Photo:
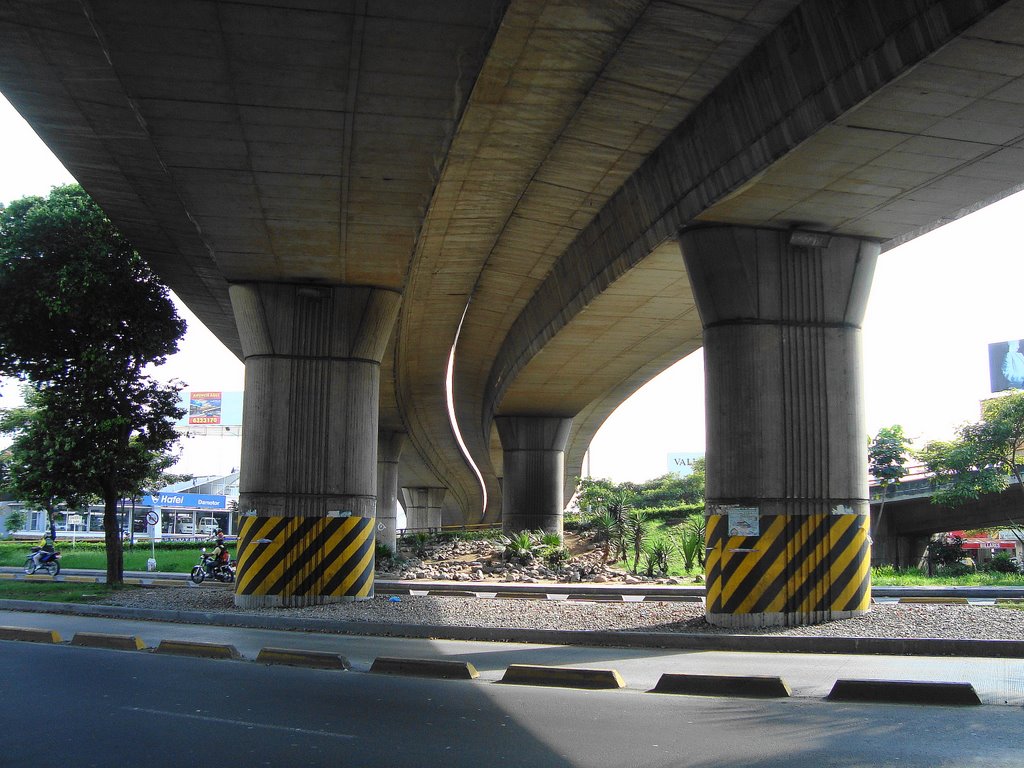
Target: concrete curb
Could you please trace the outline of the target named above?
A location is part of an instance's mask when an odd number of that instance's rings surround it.
[[[71,641],[71,645],[116,650],[142,650],[146,648],[145,643],[138,636],[83,632],[76,632]]]
[[[256,659],[258,663],[305,667],[309,668],[344,671],[350,669],[351,665],[348,659],[340,654],[328,652],[279,648],[265,647],[259,651]]]
[[[478,678],[478,672],[472,663],[449,660],[417,659],[386,657],[377,657],[372,664],[369,671],[373,673],[434,678],[439,679],[452,679],[469,680]]]
[[[625,682],[615,669],[593,669],[532,665],[513,664],[508,666],[500,682],[510,684],[592,689],[616,689],[625,687]]]
[[[791,696],[791,689],[782,678],[775,676],[733,676],[669,673],[663,673],[651,693],[715,696],[726,696],[756,698],[783,698]]]
[[[33,628],[27,628],[4,626],[0,626],[0,640],[9,640],[35,642],[51,644],[58,644],[63,641],[58,631]]]
[[[948,605],[952,604],[965,605],[969,604],[968,598],[964,597],[942,597],[920,596],[918,597],[902,597],[898,599],[898,603],[903,604],[941,604]]]
[[[180,655],[203,658],[240,660],[243,658],[237,649],[232,645],[192,641],[162,640],[155,649],[156,653]]]
[[[946,682],[838,679],[826,699],[832,701],[883,703],[953,705],[978,705],[982,703],[971,683],[961,682]]]
[[[297,617],[128,608],[109,606],[13,600],[0,600],[0,610],[222,626],[356,635],[478,641],[668,649],[863,655],[956,656],[984,658],[1024,658],[1024,640],[990,640],[834,637],[794,635],[750,635],[719,633],[676,633],[654,632],[549,630],[356,622],[345,622]]]

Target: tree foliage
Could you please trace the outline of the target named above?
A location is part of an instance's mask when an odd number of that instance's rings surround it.
[[[58,462],[59,494],[94,494],[103,498],[109,584],[122,581],[123,561],[116,515],[119,498],[134,495],[153,470],[153,463],[167,452],[177,437],[172,422],[184,413],[178,403],[179,385],[160,385],[145,372],[148,366],[161,363],[174,351],[185,329],[163,285],[117,229],[80,186],[55,187],[47,198],[27,197],[0,208],[0,306],[0,372],[28,380],[36,390],[39,413],[18,432],[23,451],[35,459],[22,465],[38,472],[49,461]]]
[[[965,424],[958,428],[956,438],[951,441],[934,441],[927,444],[921,453],[921,458],[934,476],[933,502],[953,506],[958,506],[978,498],[981,494],[999,492],[1006,488],[1010,477],[1015,477],[1021,490],[1021,451],[1024,446],[1024,392],[1015,392],[983,403],[982,418],[977,422]]]
[[[636,509],[655,509],[701,503],[704,497],[705,467],[704,458],[694,462],[692,473],[684,478],[672,472],[641,483],[629,482],[615,483],[607,478],[582,478],[577,481],[577,504],[581,511],[595,513],[607,511],[610,503],[623,502]]]

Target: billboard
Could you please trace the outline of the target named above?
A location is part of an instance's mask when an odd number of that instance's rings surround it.
[[[177,426],[219,426],[223,425],[240,426],[242,422],[242,413],[243,393],[239,391],[231,392],[226,391],[194,390],[181,393],[180,405],[186,410],[186,415],[177,422]]]
[[[683,477],[690,475],[695,461],[704,457],[703,452],[676,452],[668,454],[668,471]]]
[[[1015,339],[989,344],[989,361],[991,392],[995,393],[1011,389],[1024,389],[1024,339]]]
[[[188,424],[221,424],[222,391],[203,391],[199,392],[193,391],[189,397]]]

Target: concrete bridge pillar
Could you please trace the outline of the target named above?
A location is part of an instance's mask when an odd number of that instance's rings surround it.
[[[394,554],[397,550],[398,485],[400,456],[405,440],[405,432],[380,432],[378,443],[377,474],[377,525],[376,538],[378,542],[387,546]]]
[[[242,448],[239,507],[243,516],[240,530],[235,604],[241,606],[297,606],[373,596],[374,541],[378,432],[379,367],[398,312],[400,296],[393,291],[362,287],[254,283],[232,285],[229,292],[242,343],[245,365],[244,434]]]
[[[563,533],[563,497],[564,451],[572,423],[572,418],[521,415],[496,417],[495,421],[503,450],[502,527],[504,531],[513,533],[525,530],[542,530],[546,532]]]
[[[406,525],[407,529],[415,529],[440,528],[442,524],[442,507],[447,488],[441,487],[407,487],[402,489],[405,505],[407,521]]]
[[[871,241],[798,232],[725,226],[705,226],[682,231],[679,240],[704,328],[707,428],[707,620],[713,624],[735,628],[811,624],[866,613],[870,602],[866,436],[862,406],[861,326],[879,246]]]

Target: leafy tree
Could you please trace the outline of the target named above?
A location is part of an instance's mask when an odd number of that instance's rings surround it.
[[[15,531],[23,529],[27,523],[27,517],[24,511],[19,509],[11,509],[8,513],[5,519],[5,528],[9,536]]]
[[[58,410],[47,406],[47,402],[55,397],[51,391],[24,387],[22,391],[24,403],[17,407],[0,411],[0,433],[13,435],[6,463],[5,489],[16,497],[46,511],[48,523],[53,523],[55,510],[62,503],[75,509],[83,500],[82,489],[86,484],[70,454],[59,421],[61,417]]]
[[[869,443],[868,456],[870,473],[878,482],[881,488],[881,499],[875,523],[876,531],[882,517],[889,487],[899,482],[907,473],[906,462],[909,451],[909,443],[900,424],[887,427],[882,427]]]
[[[165,454],[177,438],[172,422],[183,414],[178,401],[179,384],[161,385],[144,372],[149,365],[162,363],[174,350],[185,329],[162,284],[102,211],[78,185],[55,187],[47,198],[27,197],[0,208],[0,307],[0,373],[27,379],[40,395],[46,421],[62,457],[64,493],[94,494],[103,498],[108,584],[123,581],[123,556],[116,515],[119,498],[135,493],[151,470],[155,457]]]
[[[1024,445],[1024,392],[1015,392],[988,401],[983,405],[981,421],[959,426],[955,440],[929,442],[921,453],[921,457],[929,470],[934,474],[933,502],[956,507],[976,499],[982,494],[1000,492],[1006,488],[1010,477],[1014,477],[1023,494],[1021,459],[1021,450]]]

